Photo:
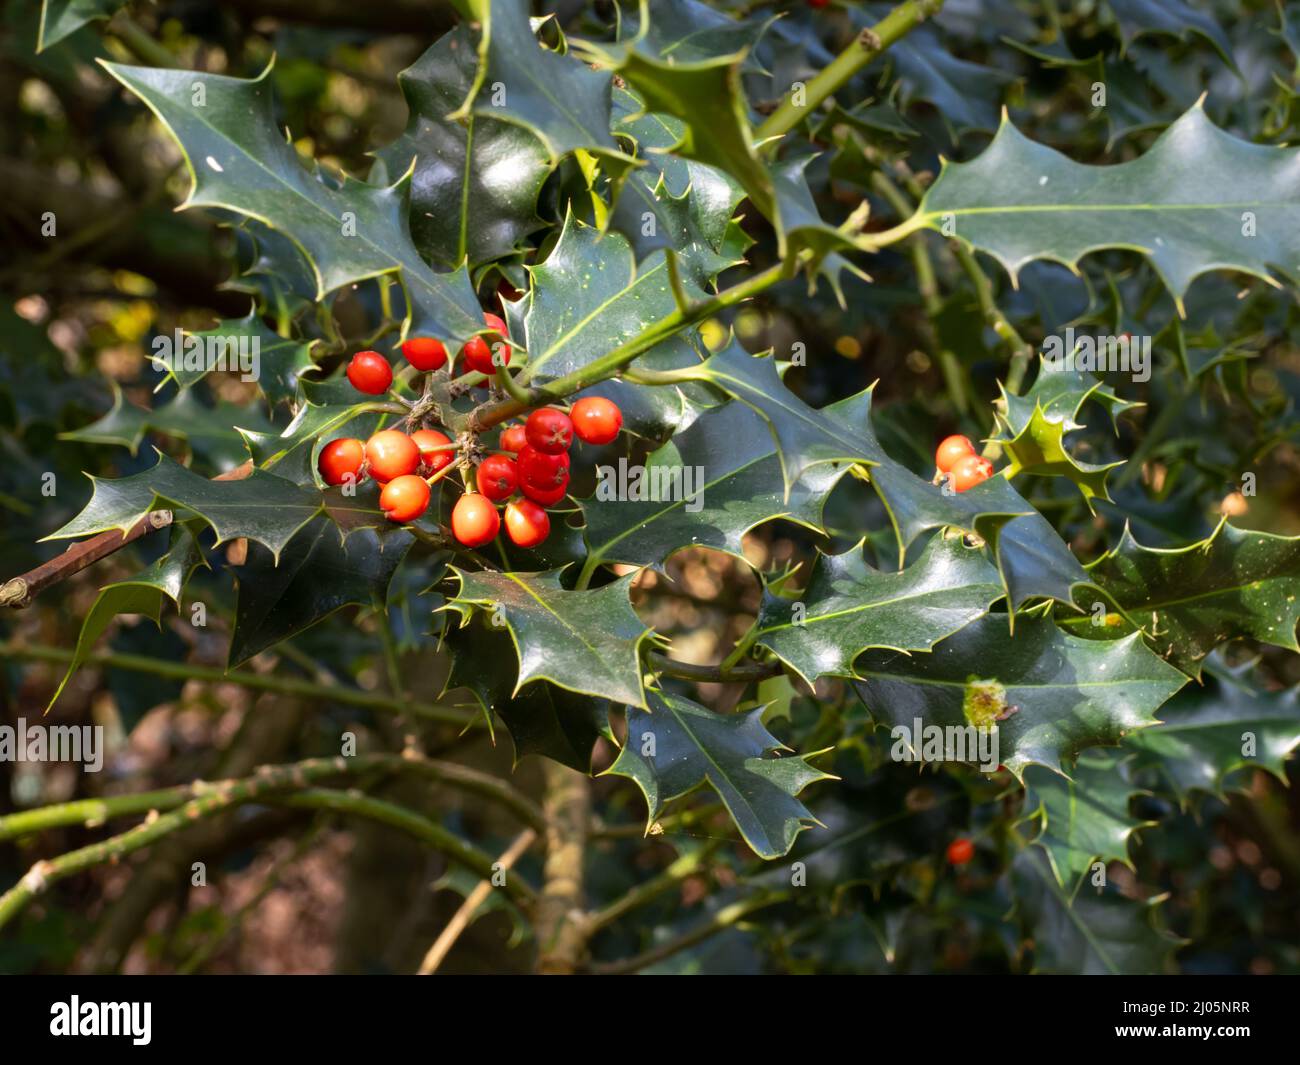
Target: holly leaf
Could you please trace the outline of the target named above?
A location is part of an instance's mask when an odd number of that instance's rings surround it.
[[[164,361],[168,378],[174,380],[183,391],[189,389],[210,372],[211,367],[203,356],[210,352],[225,363],[226,368],[243,376],[247,367],[248,379],[255,380],[271,405],[294,400],[298,394],[298,383],[301,376],[317,369],[311,354],[315,341],[302,341],[281,337],[266,327],[254,308],[244,319],[225,319],[212,329],[187,334],[197,345],[189,354],[183,348]]]
[[[846,306],[842,285],[842,274],[846,271],[865,281],[871,281],[866,273],[838,253],[857,248],[853,232],[829,224],[823,220],[805,174],[806,168],[816,158],[812,154],[784,159],[772,167],[772,184],[777,203],[780,231],[785,242],[787,256],[797,255],[806,248],[813,252],[805,268],[810,280],[810,291],[814,289],[815,278],[820,275],[826,278],[841,307]]]
[[[520,377],[528,381],[562,376],[582,368],[642,332],[650,325],[677,311],[663,251],[653,252],[639,267],[628,239],[616,232],[602,233],[568,216],[557,244],[543,263],[530,269],[533,281],[525,323],[528,360]],[[689,297],[703,298],[703,291],[684,281]]]
[[[136,614],[148,618],[161,628],[161,610],[164,598],[170,599],[179,608],[181,594],[196,567],[206,564],[192,531],[185,523],[173,524],[168,550],[155,562],[129,579],[104,586],[83,621],[74,653],[66,672],[46,707],[46,714],[53,707],[69,681],[78,670],[115,617],[122,614]]]
[[[422,260],[412,243],[407,222],[410,172],[388,187],[372,186],[345,176],[339,182],[304,166],[274,120],[269,76],[271,65],[256,79],[241,79],[193,71],[136,67],[103,62],[105,69],[145,102],[180,145],[194,185],[182,207],[218,208],[249,216],[284,234],[299,248],[313,272],[318,300],[338,288],[370,278],[400,272],[410,310],[409,332],[461,343],[484,329],[481,312],[466,270],[437,274]]]
[[[452,654],[452,664],[445,690],[460,688],[470,691],[491,725],[493,712],[502,719],[513,741],[515,766],[528,755],[540,755],[589,775],[595,743],[601,736],[614,740],[608,723],[609,701],[568,691],[549,684],[532,684],[515,694],[508,670],[484,669],[484,663],[499,662],[511,655],[511,644],[504,628],[472,622],[449,632],[447,642]]]
[[[242,480],[213,481],[196,474],[160,453],[158,463],[150,469],[118,480],[91,477],[93,488],[91,499],[76,517],[45,539],[74,538],[115,529],[125,532],[160,504],[182,508],[204,519],[216,532],[216,545],[242,536],[266,546],[276,558],[297,531],[322,509],[321,495],[257,468]]]
[[[1000,383],[1003,409],[997,413],[998,433],[993,437],[1010,461],[1003,475],[1010,478],[1022,472],[1046,476],[1063,476],[1075,483],[1091,510],[1095,498],[1109,501],[1106,479],[1109,470],[1124,463],[1093,464],[1080,461],[1065,447],[1064,436],[1069,433],[1086,427],[1076,419],[1085,401],[1094,399],[1108,410],[1113,426],[1117,415],[1143,404],[1124,401],[1094,376],[1076,369],[1054,368],[1040,358],[1039,372],[1033,386],[1022,396],[1011,395]]]
[[[646,45],[644,35],[616,45],[599,45],[589,41],[577,42],[588,56],[622,78],[637,92],[647,111],[670,115],[681,123],[680,138],[671,148],[676,155],[714,167],[737,181],[764,217],[776,218],[776,203],[771,176],[755,147],[740,76],[745,51],[685,62],[659,58]],[[649,21],[642,15],[643,32]]]
[[[1136,634],[1110,642],[1087,640],[1063,633],[1049,618],[1022,617],[1012,636],[1002,618],[987,614],[936,645],[932,652],[908,655],[892,651],[869,651],[857,662],[855,688],[878,722],[893,726],[968,726],[997,729],[999,762],[1020,778],[1028,765],[1037,764],[1058,771],[1086,747],[1117,744],[1129,732],[1156,724],[1154,712],[1187,682],[1184,676],[1149,651]],[[921,740],[913,736],[912,745],[919,749]]]
[[[36,49],[39,53],[63,40],[90,22],[109,19],[126,0],[43,0]]]
[[[376,153],[391,173],[401,174],[416,160],[411,187],[411,231],[418,249],[438,268],[452,270],[467,260],[470,268],[512,253],[526,235],[543,225],[536,211],[538,195],[552,167],[549,148],[525,125],[497,118],[495,109],[471,110],[459,121],[451,117],[473,90],[478,69],[478,36],[462,25],[441,38],[397,78],[410,113],[405,131],[392,143]]]
[[[1005,477],[996,476],[961,494],[949,494],[918,476],[883,452],[871,424],[871,388],[820,410],[809,407],[781,382],[773,358],[754,358],[733,342],[710,358],[700,369],[700,376],[754,408],[770,424],[778,449],[787,492],[805,471],[827,463],[850,463],[863,467],[886,508],[898,539],[900,565],[908,547],[924,532],[948,526],[974,532],[988,543],[1014,610],[1031,597],[1051,597],[1068,603],[1074,587],[1088,578],[1053,527],[1018,494]]]
[[[1214,269],[1233,269],[1276,284],[1275,271],[1294,273],[1300,269],[1300,195],[1291,177],[1299,149],[1249,143],[1211,124],[1199,102],[1168,128],[1143,157],[1112,166],[1083,165],[1025,137],[1005,117],[988,149],[969,163],[947,163],[906,228],[944,228],[968,245],[993,255],[1015,279],[1024,264],[1041,258],[1061,262],[1074,270],[1083,255],[1107,248],[1135,249],[1147,257],[1174,297],[1182,317],[1184,293],[1195,278]]]
[[[233,428],[237,422],[249,432],[264,435],[274,428],[261,412],[223,402],[211,407],[206,405],[190,390],[179,392],[168,401],[153,409],[142,408],[125,400],[115,381],[112,385],[113,407],[102,418],[80,429],[60,434],[60,439],[92,443],[116,444],[126,447],[134,456],[147,433],[152,432],[186,441],[194,452],[223,472],[241,464],[247,456],[241,429]]]
[[[760,14],[737,19],[694,0],[655,0],[653,18],[646,18],[647,10],[629,5],[619,27],[619,39],[640,38],[642,47],[652,55],[677,63],[703,61],[723,56],[732,56],[738,51],[752,49],[777,16]]]
[[[620,171],[633,161],[621,150],[610,131],[612,74],[592,70],[577,58],[541,46],[533,30],[526,0],[474,0],[482,26],[479,47],[479,69],[477,78],[461,108],[450,117],[454,119],[468,118],[471,112],[521,126],[539,138],[549,155],[549,166],[555,166],[566,153],[582,150],[599,153]]]
[[[346,538],[333,521],[321,516],[299,531],[289,542],[278,559],[258,544],[250,544],[246,562],[235,568],[238,590],[235,622],[229,653],[228,669],[235,668],[262,651],[306,629],[348,605],[384,604],[392,577],[415,539],[409,532],[397,530],[397,535],[381,538],[372,530],[361,529]]]
[[[1193,789],[1223,796],[1237,770],[1247,767],[1263,768],[1285,782],[1285,762],[1300,744],[1300,688],[1272,691],[1265,689],[1253,662],[1230,668],[1216,651],[1205,662],[1200,685],[1189,685],[1161,710],[1161,726],[1129,736],[1124,746],[1137,752],[1140,764],[1157,769],[1185,802]]]
[[[520,668],[511,694],[518,694],[528,682],[544,679],[570,691],[593,695],[636,706],[646,705],[639,656],[642,643],[652,631],[642,623],[629,602],[631,574],[599,588],[576,591],[564,589],[560,582],[561,570],[537,573],[468,572],[451,566],[462,586],[447,606],[464,614],[478,607],[502,619],[513,640]]]
[[[960,58],[931,27],[922,25],[916,27],[889,48],[888,59],[897,66],[898,76],[908,101],[923,100],[934,106],[950,130],[989,129],[996,123],[997,109],[1007,84],[1014,80],[1013,73]],[[865,25],[877,21],[865,12],[859,12],[859,21]]]
[[[616,127],[637,140],[638,159],[646,163],[623,182],[607,227],[619,231],[631,243],[639,263],[661,248],[672,248],[679,261],[682,276],[700,288],[711,282],[723,270],[741,260],[726,254],[728,230],[744,192],[720,170],[670,155],[666,151],[680,136],[672,131],[681,127],[660,114],[643,114]],[[628,91],[620,91],[620,98],[632,99]]]
[[[1017,855],[1010,876],[1017,912],[1028,928],[1034,944],[1034,972],[1083,975],[1160,974],[1168,971],[1173,951],[1183,943],[1155,924],[1156,907],[1160,898],[1145,904],[1111,893],[1096,896],[1083,891],[1071,899],[1057,881],[1046,856],[1030,846]]]
[[[986,614],[990,605],[1005,594],[997,573],[980,551],[963,546],[961,539],[935,536],[918,560],[901,572],[883,573],[865,564],[860,545],[840,555],[819,555],[806,588],[793,600],[766,592],[758,615],[756,643],[771,650],[811,685],[820,676],[853,676],[853,661],[867,648],[886,648],[900,651],[927,650],[968,623]]]
[[[743,536],[756,526],[780,517],[819,530],[825,497],[847,470],[822,465],[805,472],[786,500],[776,450],[766,423],[751,408],[734,401],[705,412],[635,468],[624,458],[603,468],[594,498],[585,504],[585,537],[591,559],[659,567],[670,555],[687,547],[706,547],[743,557]],[[627,498],[633,491],[647,498]]]
[[[663,692],[649,692],[648,712],[633,708],[628,710],[627,741],[607,773],[632,779],[644,793],[648,808],[647,833],[667,802],[707,783],[718,794],[748,844],[760,858],[775,859],[788,853],[800,831],[818,822],[797,797],[809,783],[834,778],[810,766],[803,757],[766,757],[772,752],[785,749],[762,725],[761,709],[742,714],[718,714],[681,696]]]
[[[800,477],[812,467],[829,463],[855,463],[870,466],[878,465],[885,456],[866,420],[858,417],[869,403],[870,390],[821,411],[810,407],[786,387],[780,378],[775,359],[768,356],[752,356],[733,340],[699,367],[699,376],[756,410],[768,423],[776,442],[787,496]]]
[[[1088,567],[1091,585],[1076,593],[1076,602],[1088,614],[1065,622],[1074,632],[1103,639],[1140,629],[1157,653],[1194,678],[1199,677],[1203,660],[1212,650],[1229,640],[1246,637],[1297,652],[1296,628],[1300,615],[1300,538],[1243,530],[1227,524],[1226,517],[1208,538],[1188,547],[1171,549],[1149,548],[1138,543],[1127,526],[1117,546]],[[1103,626],[1093,623],[1098,616],[1104,619]]]
[[[1057,881],[1071,896],[1077,891],[1084,876],[1095,861],[1118,861],[1134,869],[1128,850],[1129,837],[1137,830],[1155,823],[1135,820],[1129,814],[1130,798],[1141,791],[1128,780],[1127,756],[1116,752],[1090,752],[1082,755],[1067,777],[1038,766],[1029,766],[1024,775],[1025,791],[1023,818],[1036,822],[1039,830],[1034,841],[1046,854]],[[1134,737],[1145,735],[1148,730],[1141,730]]]
[[[1222,29],[1212,17],[1181,0],[1108,0],[1119,26],[1125,47],[1142,34],[1167,34],[1184,39],[1193,33],[1202,37],[1210,43],[1229,66],[1236,70],[1231,44]]]

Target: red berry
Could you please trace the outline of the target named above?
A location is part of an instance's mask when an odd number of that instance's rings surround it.
[[[479,491],[489,499],[495,501],[504,500],[513,494],[518,485],[518,473],[515,460],[503,455],[495,454],[487,456],[477,469],[476,479]]]
[[[987,459],[977,455],[968,455],[958,461],[953,467],[949,475],[953,489],[958,493],[963,492],[986,480],[992,476],[994,471],[992,463]]]
[[[434,450],[449,446],[452,442],[444,433],[431,429],[421,429],[412,434],[411,438],[420,450],[420,470],[427,476],[442,470],[453,462],[455,453],[451,450]]]
[[[829,6],[830,0],[808,0],[809,6],[816,9],[820,9]]]
[[[372,395],[382,394],[390,388],[393,377],[391,368],[387,360],[376,351],[362,351],[355,354],[349,364],[346,373],[350,382],[358,391]]]
[[[549,454],[538,450],[530,444],[525,446],[519,453],[517,461],[520,484],[528,486],[544,491],[549,491],[563,484],[567,484],[571,460],[567,453]]]
[[[561,454],[571,447],[574,429],[573,423],[567,415],[554,407],[544,407],[533,411],[526,420],[525,430],[528,443],[538,451],[550,454]]]
[[[441,341],[430,337],[413,337],[402,343],[402,353],[409,363],[418,370],[424,372],[437,370],[446,364],[448,356],[446,349]]]
[[[546,540],[550,531],[550,521],[548,513],[537,503],[527,498],[511,502],[506,506],[504,520],[508,536],[515,545],[524,548],[531,548],[537,546]]]
[[[500,518],[493,503],[482,494],[466,493],[457,500],[451,516],[452,533],[460,543],[471,548],[482,546],[495,538],[500,526]]]
[[[383,483],[402,476],[416,473],[420,460],[419,445],[410,437],[400,431],[391,429],[378,432],[371,437],[364,448],[372,476]]]
[[[508,366],[511,358],[511,346],[505,342],[509,335],[505,322],[500,317],[485,311],[484,316],[485,323],[495,332],[486,336],[481,335],[472,338],[464,345],[463,352],[465,364],[468,369],[490,376],[496,372],[498,358],[502,366]]]
[[[967,863],[973,858],[975,851],[974,843],[968,838],[960,837],[951,842],[947,849],[947,860],[954,865],[963,865]]]
[[[517,453],[528,443],[524,426],[520,425],[512,425],[503,431],[500,437],[499,445],[501,449]]]
[[[963,435],[953,435],[946,438],[941,442],[936,450],[935,456],[936,466],[941,472],[948,473],[961,458],[975,454],[975,450],[971,440]]]
[[[380,494],[380,506],[390,521],[398,523],[406,523],[414,520],[422,515],[428,507],[431,491],[425,480],[416,475],[404,475],[395,478],[386,484]]]
[[[350,479],[354,484],[358,480],[361,467],[365,459],[365,449],[361,440],[353,438],[340,438],[331,441],[322,448],[318,461],[318,468],[325,483],[334,486],[346,483]]]
[[[622,415],[618,406],[608,399],[601,397],[584,397],[575,402],[569,412],[575,434],[585,442],[597,445],[607,444],[616,439],[622,426]]]
[[[520,490],[526,498],[547,507],[553,506],[564,498],[567,493],[568,478],[566,474],[562,484],[552,489],[540,489],[525,483],[521,483]]]

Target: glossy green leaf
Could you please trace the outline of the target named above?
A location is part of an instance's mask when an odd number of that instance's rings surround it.
[[[1156,900],[1145,904],[1111,893],[1098,896],[1085,889],[1072,899],[1057,882],[1046,856],[1031,847],[1019,852],[1010,877],[1017,911],[1033,941],[1035,973],[1090,975],[1141,975],[1166,973],[1180,941],[1156,925]]]
[[[1137,752],[1141,764],[1154,767],[1184,800],[1193,789],[1221,795],[1233,784],[1236,770],[1259,766],[1285,781],[1285,763],[1300,744],[1300,689],[1294,687],[1281,691],[1267,690],[1252,663],[1229,668],[1216,652],[1205,661],[1200,685],[1189,685],[1160,711],[1161,726],[1129,736],[1125,746]],[[1239,777],[1239,786],[1245,787],[1250,776]]]
[[[1094,498],[1109,499],[1106,483],[1108,471],[1124,463],[1093,464],[1081,461],[1067,448],[1064,439],[1067,434],[1086,427],[1076,419],[1084,403],[1091,399],[1106,407],[1113,423],[1118,414],[1141,405],[1123,401],[1096,377],[1075,369],[1053,368],[1040,358],[1039,372],[1034,384],[1023,396],[1016,396],[1001,388],[1004,409],[997,414],[998,432],[994,437],[1010,461],[1004,476],[1013,477],[1023,472],[1045,476],[1061,476],[1073,481],[1091,508]]]
[[[997,572],[980,551],[963,546],[961,539],[935,536],[919,559],[902,572],[879,572],[865,563],[860,545],[841,555],[819,555],[806,587],[793,600],[766,593],[757,621],[757,643],[768,648],[810,683],[822,676],[853,676],[853,661],[867,648],[886,648],[901,651],[928,651],[933,645],[987,612],[990,605],[1005,594]]]
[[[505,623],[514,643],[520,667],[512,692],[517,694],[530,681],[544,679],[570,691],[594,695],[635,706],[644,705],[645,698],[639,657],[641,645],[650,632],[633,610],[629,598],[632,574],[596,589],[572,591],[561,586],[559,570],[542,573],[469,572],[452,567],[462,586],[448,608],[464,611],[475,606]]]
[[[104,63],[105,69],[141,98],[170,131],[183,150],[194,185],[183,207],[213,207],[251,216],[289,237],[304,255],[315,276],[318,299],[341,286],[399,271],[410,303],[412,333],[461,342],[483,329],[481,311],[465,270],[436,274],[420,257],[411,240],[407,220],[410,174],[388,187],[375,187],[345,176],[340,183],[304,166],[273,117],[268,67],[259,78],[248,80],[192,71],[135,67]]]
[[[630,162],[610,133],[612,74],[593,70],[573,56],[549,49],[539,43],[530,22],[528,5],[522,0],[483,0],[478,5],[483,24],[479,47],[480,65],[477,80],[456,118],[468,117],[469,111],[525,128],[541,140],[549,154],[551,166],[572,151],[585,150],[600,153],[621,170]]]
[[[650,325],[674,313],[676,308],[664,252],[655,252],[638,265],[632,247],[620,232],[601,233],[569,216],[558,241],[544,262],[531,269],[533,283],[525,321],[528,360],[522,375],[527,380],[554,378],[578,370],[643,332]],[[687,290],[692,297],[701,298],[704,292],[688,283]]]
[[[787,489],[806,471],[828,463],[854,463],[864,467],[886,508],[898,539],[900,559],[920,534],[947,526],[973,531],[987,541],[1015,609],[1029,598],[1050,597],[1069,603],[1072,589],[1087,577],[1053,527],[1022,498],[1004,477],[994,477],[962,494],[947,493],[916,475],[883,452],[871,424],[871,389],[820,410],[809,407],[781,383],[773,358],[753,358],[734,341],[700,367],[700,376],[754,408],[768,421],[776,441]]]
[[[125,0],[43,0],[36,49],[38,53],[58,43],[92,21],[109,19],[116,10],[124,5]]]
[[[1181,306],[1184,293],[1195,278],[1211,270],[1232,269],[1272,281],[1274,269],[1294,274],[1300,271],[1300,195],[1292,178],[1299,149],[1252,144],[1215,127],[1198,104],[1171,125],[1143,157],[1112,166],[1085,166],[1027,138],[1005,119],[988,149],[969,163],[947,163],[910,224],[949,229],[958,239],[997,258],[1014,279],[1025,264],[1038,259],[1056,260],[1073,268],[1084,254],[1108,248],[1134,249],[1147,257]]]
[[[1074,633],[1103,639],[1140,628],[1155,651],[1189,675],[1198,678],[1202,661],[1212,650],[1230,640],[1244,636],[1293,651],[1300,650],[1295,631],[1300,617],[1300,538],[1238,529],[1224,519],[1208,539],[1184,548],[1167,549],[1149,548],[1138,543],[1127,527],[1117,546],[1089,567],[1089,577],[1104,593],[1085,587],[1076,594],[1076,602],[1088,613],[1065,622]]]
[[[1195,33],[1210,42],[1226,63],[1235,68],[1231,44],[1221,27],[1211,16],[1182,0],[1107,0],[1118,22],[1125,44],[1144,34],[1170,34],[1181,38]]]
[[[322,509],[320,494],[258,469],[242,480],[213,481],[194,473],[160,453],[158,464],[145,472],[114,480],[91,477],[93,489],[90,501],[74,519],[45,539],[75,538],[113,529],[127,530],[152,510],[166,505],[193,512],[213,527],[218,544],[244,536],[267,547],[276,558],[298,530]]]
[[[633,708],[628,711],[627,741],[608,773],[633,779],[645,795],[648,808],[647,832],[668,802],[706,783],[716,791],[750,847],[762,858],[773,859],[787,854],[801,830],[818,822],[797,797],[808,784],[831,777],[809,765],[802,757],[767,757],[783,747],[762,725],[760,709],[746,714],[718,714],[683,697],[664,692],[650,692],[647,712]]]
[[[553,163],[545,143],[525,125],[495,117],[490,109],[472,110],[459,121],[451,117],[473,89],[478,67],[478,40],[468,28],[461,26],[444,35],[397,77],[410,113],[402,136],[376,153],[391,174],[403,174],[415,159],[411,185],[411,232],[417,246],[427,259],[440,269],[454,269],[467,259],[471,268],[511,253],[525,236],[543,225],[537,214],[537,197]]]
[[[1066,634],[1047,618],[1020,618],[1012,636],[1003,618],[990,615],[971,623],[926,653],[869,651],[857,662],[855,687],[880,724],[914,729],[914,725],[997,727],[1000,763],[1019,776],[1033,763],[1058,771],[1088,746],[1118,744],[1129,732],[1156,724],[1155,711],[1187,682],[1184,676],[1151,653],[1136,634],[1116,641],[1090,641]]]
[[[623,184],[607,225],[629,239],[639,262],[657,250],[671,248],[678,257],[682,276],[701,288],[715,279],[719,272],[739,260],[724,253],[730,224],[743,192],[720,171],[700,163],[680,161],[661,153],[641,154],[647,165],[631,174]],[[666,129],[659,116],[645,115],[627,129],[634,135],[649,128]],[[672,189],[671,164],[682,165],[687,181],[686,187],[676,194]]]
[[[114,403],[109,412],[96,421],[79,429],[61,434],[61,439],[93,443],[117,444],[127,448],[134,455],[148,432],[185,440],[196,454],[222,472],[242,464],[246,457],[246,449],[242,433],[267,434],[274,428],[261,411],[223,402],[211,407],[202,403],[193,391],[182,391],[152,409],[139,407],[125,399],[120,389],[113,384]]]
[[[360,530],[346,538],[333,521],[320,516],[296,534],[277,558],[258,544],[250,544],[246,562],[237,568],[238,594],[234,630],[231,637],[228,668],[234,668],[257,654],[302,631],[347,605],[371,606],[374,602],[385,603],[391,578],[415,539],[410,533],[398,530],[396,535],[381,539],[371,530]]]
[[[1026,819],[1036,822],[1039,830],[1034,842],[1045,851],[1057,882],[1072,895],[1095,861],[1119,861],[1132,868],[1127,846],[1132,833],[1153,822],[1142,822],[1130,816],[1130,799],[1142,790],[1128,780],[1127,755],[1110,751],[1085,753],[1069,770],[1069,778],[1039,766],[1029,766],[1023,775],[1026,789],[1023,809]],[[1133,739],[1159,731],[1163,726],[1135,733]],[[1081,889],[1086,893],[1090,887],[1085,881]]]
[[[244,366],[250,366],[259,387],[272,405],[293,400],[298,394],[299,377],[317,369],[311,353],[314,343],[279,336],[267,328],[254,309],[246,318],[224,320],[212,329],[186,334],[201,344],[212,348],[219,358],[224,355],[227,368],[243,376]],[[182,351],[165,360],[169,376],[183,389],[190,388],[205,376],[211,368]]]
[[[94,646],[116,616],[124,614],[139,614],[159,625],[164,596],[178,607],[183,589],[196,568],[206,564],[192,530],[185,524],[173,524],[167,552],[152,564],[131,578],[104,586],[83,621],[72,660],[46,707],[46,714],[53,707],[69,681],[92,651]]]
[[[670,115],[682,123],[681,136],[673,148],[676,155],[714,167],[737,181],[760,212],[767,218],[776,218],[776,202],[770,173],[755,148],[740,76],[744,52],[679,63],[656,56],[638,39],[621,45],[605,46],[582,42],[589,55],[624,79],[639,95],[648,111]]]
[[[471,692],[491,723],[492,714],[498,715],[508,730],[514,747],[515,764],[528,755],[546,757],[584,773],[590,773],[594,745],[600,737],[614,738],[608,723],[609,701],[546,684],[531,684],[516,693],[509,670],[485,667],[490,663],[500,663],[511,655],[511,642],[504,628],[493,630],[490,617],[472,622],[447,633],[447,644],[453,659],[446,690],[462,688]]]
[[[743,536],[756,526],[780,517],[818,529],[825,497],[847,469],[823,465],[805,471],[786,501],[776,449],[766,423],[751,408],[734,401],[708,411],[639,464],[605,463],[608,475],[600,480],[594,498],[583,503],[586,520],[585,536],[591,556],[601,561],[657,566],[678,550],[688,547],[706,547],[743,557]],[[632,491],[660,498],[624,498]]]
[[[765,13],[752,14],[742,18],[734,18],[698,0],[655,0],[649,7],[649,19],[645,18],[646,10],[629,3],[619,28],[621,39],[641,37],[640,44],[647,52],[667,61],[678,63],[702,61],[735,54],[739,51],[753,49],[776,16]]]

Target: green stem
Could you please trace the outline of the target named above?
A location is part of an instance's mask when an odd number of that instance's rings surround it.
[[[589,938],[597,932],[635,910],[677,887],[681,881],[703,869],[711,857],[720,847],[722,841],[710,841],[699,849],[682,854],[657,876],[637,886],[603,909],[589,916],[583,924],[584,933]]]
[[[926,318],[925,330],[936,353],[949,398],[960,415],[968,415],[974,405],[965,370],[955,353],[943,344],[934,325],[942,311],[942,303],[932,258],[923,233],[917,232],[909,242],[909,249]],[[915,207],[895,184],[881,169],[872,176],[873,186],[885,197],[901,219],[914,216]]]
[[[304,783],[342,775],[362,775],[370,772],[410,773],[493,802],[515,814],[521,822],[540,831],[545,827],[541,808],[501,778],[456,763],[402,754],[379,753],[349,757],[311,759],[262,769],[258,775],[270,773],[296,787]],[[0,817],[0,841],[18,838],[53,828],[74,825],[94,828],[112,819],[170,810],[211,793],[241,784],[240,780],[200,781],[159,790],[61,803]]]
[[[698,665],[673,659],[657,652],[650,652],[648,658],[652,668],[673,677],[700,682],[726,683],[731,682],[746,682],[765,679],[779,674],[783,669],[777,662],[766,663],[757,662],[738,665],[733,668],[722,666]]]
[[[587,590],[591,580],[602,561],[600,556],[594,553],[587,556],[575,584],[575,591]]]
[[[632,360],[681,330],[751,298],[786,277],[787,265],[781,262],[709,298],[697,301],[687,313],[677,309],[648,327],[640,334],[584,367],[538,388],[529,389],[524,400],[512,398],[482,405],[467,417],[465,427],[474,432],[481,432],[536,405],[555,400],[586,388],[617,373]]]
[[[141,61],[152,66],[162,68],[172,68],[177,66],[176,58],[128,15],[121,11],[107,26],[107,32],[116,38]]]
[[[356,706],[383,712],[412,715],[434,721],[463,727],[475,721],[475,715],[456,709],[430,704],[405,701],[387,694],[316,683],[298,678],[238,671],[228,672],[222,669],[137,655],[109,653],[88,655],[82,662],[83,666],[124,669],[176,680],[195,680],[215,684],[228,683],[251,689]],[[74,657],[73,651],[42,645],[0,642],[0,658],[70,664]]]
[[[850,45],[825,68],[804,86],[802,105],[796,105],[793,91],[772,114],[760,125],[755,135],[756,142],[782,135],[792,129],[873,60],[927,18],[937,13],[943,7],[943,0],[908,0],[896,7],[876,25],[860,33]]]
[[[324,810],[363,817],[398,828],[429,844],[450,859],[484,879],[491,880],[494,874],[494,857],[465,841],[439,824],[405,807],[358,793],[316,788],[289,794],[272,796],[271,801],[294,808]],[[507,877],[503,888],[516,902],[530,909],[536,898],[536,891],[519,876]]]
[[[592,972],[603,975],[617,975],[634,973],[691,947],[733,926],[757,910],[785,901],[789,893],[784,891],[774,892],[764,892],[722,908],[710,919],[683,935],[630,958],[616,962],[592,966]]]
[[[266,800],[279,801],[298,808],[323,809],[366,817],[397,827],[435,847],[453,861],[486,878],[491,878],[493,857],[468,844],[439,825],[411,811],[362,795],[315,788],[292,796],[280,797],[276,793],[301,784],[295,773],[297,766],[282,766],[224,786],[149,820],[119,835],[48,860],[38,861],[14,887],[0,897],[0,929],[16,916],[28,903],[52,884],[97,865],[119,860],[199,821],[247,803]],[[518,878],[511,878],[505,889],[520,903],[530,904],[536,893]]]

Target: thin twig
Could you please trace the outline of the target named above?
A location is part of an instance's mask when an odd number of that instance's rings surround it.
[[[435,972],[459,937],[471,922],[475,913],[494,888],[490,879],[484,879],[479,882],[466,898],[426,954],[417,971],[417,975],[430,975]],[[525,852],[537,837],[537,833],[530,829],[525,829],[499,858],[495,866],[505,874]]]

